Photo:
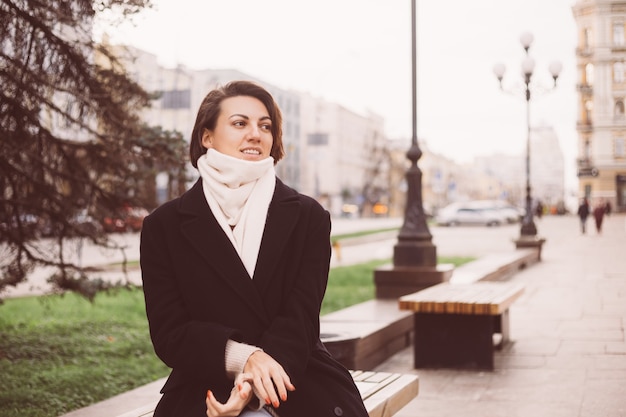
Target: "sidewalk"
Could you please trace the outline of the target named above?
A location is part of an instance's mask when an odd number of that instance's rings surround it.
[[[66,261],[81,263],[85,266],[100,267],[123,262],[125,253],[126,261],[139,261],[139,251],[140,237],[139,233],[125,233],[111,235],[115,243],[125,248],[124,254],[119,250],[111,249],[107,250],[90,244],[86,241],[82,246],[80,261],[76,253],[76,242],[67,243]],[[40,295],[50,292],[51,287],[47,280],[55,268],[50,267],[38,267],[31,274],[27,282],[22,283],[15,287],[6,288],[0,295],[4,298]],[[338,218],[333,220],[332,227],[332,235],[347,234],[364,230],[377,230],[402,226],[402,218],[352,219]],[[347,259],[340,261],[334,253],[331,266],[345,265],[380,258],[390,258],[392,253],[393,241],[386,245],[381,245],[374,242],[375,248],[373,252],[353,251],[348,250]],[[131,284],[141,285],[141,274],[138,267],[130,267],[125,276],[120,265],[97,273],[96,276],[106,281],[114,282],[128,280]],[[42,240],[41,245],[55,245],[56,242],[49,240]]]
[[[513,276],[510,280],[526,285],[525,294],[512,306],[510,320],[513,343],[496,355],[496,370],[491,372],[432,369],[412,369],[412,349],[406,349],[379,366],[376,371],[409,372],[418,374],[420,379],[420,394],[395,417],[505,417],[626,417],[626,215],[614,215],[605,219],[602,236],[597,235],[592,221],[588,222],[588,233],[582,236],[579,231],[576,218],[563,218],[559,237],[553,238],[547,233],[541,262]]]
[[[446,369],[413,369],[412,349],[405,349],[377,367],[376,371],[415,373],[420,377],[420,394],[394,417],[626,417],[626,214],[606,217],[603,234],[598,236],[590,220],[587,235],[581,235],[576,216],[546,218],[536,221],[540,234],[548,240],[543,249],[541,262],[514,275],[510,280],[524,284],[526,288],[523,296],[512,305],[510,318],[512,343],[495,356],[496,366],[494,372]],[[157,396],[161,380],[90,407],[72,412],[61,417],[115,417],[117,409],[126,410],[139,407]],[[510,250],[512,242],[489,239],[497,230],[470,228],[462,239],[468,255],[480,256],[480,251]],[[367,244],[367,251],[361,245],[343,249],[341,264],[361,261],[364,253],[374,258],[390,256],[395,239]],[[442,242],[437,252],[445,256],[457,254],[457,247],[442,238],[450,229],[432,230],[434,243]],[[506,229],[508,234],[517,235],[519,228]]]

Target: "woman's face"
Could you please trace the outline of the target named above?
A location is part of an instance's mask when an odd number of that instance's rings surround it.
[[[270,156],[273,140],[271,129],[272,121],[264,104],[256,98],[248,96],[237,96],[224,99],[221,103],[221,109],[214,130],[205,129],[202,138],[202,145],[207,149],[212,148],[221,153],[237,158],[253,161],[262,160]]]

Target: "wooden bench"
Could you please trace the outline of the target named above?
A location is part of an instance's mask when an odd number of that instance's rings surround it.
[[[333,356],[337,360],[349,369],[373,369],[396,353],[410,346],[412,342],[413,326],[413,313],[405,311],[399,311],[396,299],[382,300],[375,299],[366,301],[325,315],[320,318],[321,339],[327,349]]]
[[[418,395],[419,389],[419,380],[417,375],[380,372],[360,371],[350,371],[357,387],[362,396],[365,405],[370,417],[390,417],[395,414],[414,398]],[[141,407],[115,417],[152,417],[156,404],[154,401]]]
[[[370,417],[391,417],[418,395],[419,389],[419,383],[418,376],[413,374],[404,374],[380,372],[358,371],[351,371],[355,383],[360,392],[367,410]]]
[[[412,345],[414,337],[414,315],[409,311],[398,310],[398,299],[395,297],[370,300],[321,316],[320,320],[322,341],[331,354],[348,369],[373,369],[395,354]],[[538,262],[538,253],[536,249],[518,249],[511,251],[489,254],[454,269],[449,282],[453,284],[464,284],[482,281],[497,281],[507,279],[516,272]]]
[[[539,262],[539,253],[537,249],[530,249],[518,249],[511,251],[488,254],[468,263],[462,265],[456,268],[453,273],[450,282],[455,284],[468,283],[480,281],[500,281],[508,278],[517,272],[535,263]]]
[[[442,283],[399,298],[399,309],[414,311],[414,367],[473,367],[487,369],[494,369],[494,335],[499,335],[498,348],[509,341],[509,307],[523,292],[523,287],[516,284],[501,282],[476,282],[469,284],[458,284]]]

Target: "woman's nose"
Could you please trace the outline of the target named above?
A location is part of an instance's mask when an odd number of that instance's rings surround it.
[[[250,125],[250,129],[248,130],[247,135],[246,134],[248,140],[256,140],[260,139],[260,129],[259,127],[254,125]]]

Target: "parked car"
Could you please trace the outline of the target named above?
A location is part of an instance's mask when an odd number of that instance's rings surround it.
[[[505,201],[499,200],[476,200],[466,203],[471,207],[478,207],[495,209],[501,212],[506,219],[507,223],[516,223],[522,220],[525,214],[525,210],[523,208],[517,207]]]
[[[513,206],[504,206],[497,209],[503,213],[509,223],[515,223],[520,222],[523,218],[526,210]]]
[[[0,241],[7,240],[7,235],[12,232],[15,233],[18,228],[22,228],[24,234],[33,238],[37,238],[41,235],[40,231],[42,222],[38,217],[32,214],[19,214],[18,218],[10,217],[7,222],[0,223]]]
[[[141,231],[143,220],[149,213],[146,209],[138,207],[127,207],[122,210],[120,216],[108,216],[103,219],[102,225],[107,233],[113,233],[136,232]]]
[[[67,219],[67,225],[59,221],[53,222],[51,220],[41,221],[40,232],[40,237],[52,238],[59,237],[62,233],[66,237],[73,237],[81,235],[92,235],[102,231],[103,227],[99,221],[85,211],[81,211]]]
[[[341,216],[347,218],[358,218],[359,216],[359,207],[355,204],[343,204],[342,209]]]
[[[473,207],[470,205],[453,205],[440,210],[435,219],[436,223],[443,226],[472,225],[497,226],[508,223],[506,216],[502,212],[497,209],[488,207]]]
[[[87,234],[94,234],[98,232],[102,231],[103,227],[99,222],[90,215],[84,213],[80,213],[72,218],[70,221],[81,232]]]

